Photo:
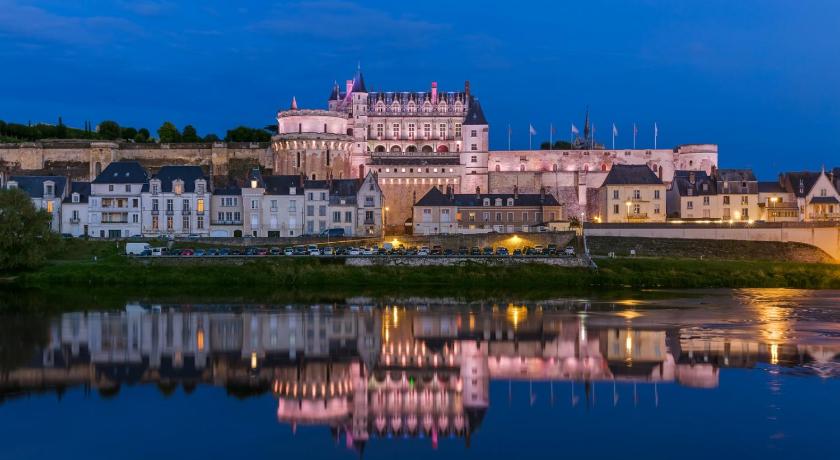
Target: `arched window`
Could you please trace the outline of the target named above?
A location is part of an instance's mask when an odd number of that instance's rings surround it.
[[[384,102],[380,101],[379,100],[376,104],[376,112],[377,112],[381,113],[385,111],[385,106]]]
[[[390,151],[396,153],[398,153],[402,151],[400,146],[399,145],[395,145],[391,147]]]
[[[412,113],[416,111],[416,104],[412,101],[408,103],[408,112],[412,112]]]
[[[416,152],[417,149],[416,146],[412,145],[410,145],[406,147],[406,152]]]
[[[602,163],[601,167],[601,171],[604,172],[607,170],[607,165],[604,163]]]
[[[463,105],[460,100],[455,103],[455,112],[459,112],[463,111]]]
[[[446,112],[448,107],[446,102],[444,101],[443,101],[439,103],[438,107],[438,111],[441,112]]]
[[[348,128],[347,130],[347,134],[348,136],[352,136],[353,134],[353,128]]]
[[[426,153],[430,153],[433,152],[433,148],[432,147],[428,145],[424,145],[422,148],[422,152]]]
[[[316,174],[314,173],[313,172],[312,177],[311,175],[313,181],[316,180]]]
[[[439,145],[437,148],[437,152],[442,153],[448,152],[448,146],[444,145]]]
[[[432,112],[432,104],[428,101],[427,100],[424,104],[424,112],[428,113]]]
[[[523,164],[524,165],[520,165],[520,170],[521,172],[525,172],[526,168],[527,167]]]
[[[385,146],[381,145],[377,145],[375,148],[375,152],[384,152],[386,151]]]
[[[501,170],[500,166],[498,163],[495,167],[495,171],[498,172],[502,171]]]
[[[559,168],[557,164],[553,164],[552,167],[553,172],[557,172],[559,169]]]
[[[394,101],[391,106],[391,111],[394,112],[400,112],[400,105],[398,101]]]

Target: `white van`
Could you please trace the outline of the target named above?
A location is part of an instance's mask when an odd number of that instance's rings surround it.
[[[136,243],[128,242],[125,246],[125,255],[142,255],[146,251],[150,251],[150,243]]]
[[[151,248],[151,255],[154,256],[164,256],[168,255],[168,248],[166,247],[153,247],[155,248]]]

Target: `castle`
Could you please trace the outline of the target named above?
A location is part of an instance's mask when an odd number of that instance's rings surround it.
[[[647,165],[664,183],[671,183],[675,170],[693,170],[711,173],[718,165],[717,146],[713,144],[682,145],[668,149],[608,149],[597,143],[586,122],[583,137],[576,140],[570,150],[491,150],[489,143],[490,126],[478,99],[471,91],[468,81],[460,91],[441,91],[433,81],[428,91],[369,91],[361,70],[357,69],[355,76],[342,86],[334,84],[325,109],[300,109],[294,99],[289,109],[276,112],[277,133],[269,143],[136,144],[127,142],[101,142],[62,140],[0,145],[0,169],[10,173],[66,175],[78,180],[93,180],[111,161],[137,160],[152,171],[164,165],[201,165],[213,176],[232,175],[241,180],[256,164],[274,174],[302,175],[309,179],[360,178],[374,171],[384,194],[386,219],[394,227],[411,218],[413,204],[434,186],[446,191],[448,185],[454,193],[512,193],[515,186],[520,193],[550,193],[562,204],[564,218],[594,216],[597,190],[614,164]]]
[[[511,193],[515,187],[520,193],[539,193],[543,190],[555,196],[564,206],[565,218],[592,215],[595,195],[613,164],[646,165],[666,183],[672,181],[675,170],[695,170],[710,173],[717,167],[717,146],[712,144],[682,145],[672,149],[606,149],[595,141],[587,120],[584,125],[584,136],[576,139],[571,150],[491,150],[489,143],[490,127],[478,98],[471,93],[469,81],[458,91],[440,91],[435,81],[427,91],[369,91],[360,68],[342,87],[335,83],[329,96],[326,110],[299,109],[294,98],[290,108],[277,113],[278,133],[271,141],[272,166],[276,174],[300,174],[310,178],[341,177],[363,177],[369,171],[375,172],[385,196],[390,222],[399,223],[410,217],[413,204],[431,188],[451,189],[456,193],[472,193],[478,190],[491,193]]]

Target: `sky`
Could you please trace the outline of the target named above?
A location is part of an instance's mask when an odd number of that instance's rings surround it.
[[[603,0],[498,2],[425,0],[421,2],[317,0],[284,2],[139,0],[135,1],[57,0],[36,1],[0,0],[0,120],[55,123],[59,115],[70,127],[112,118],[125,126],[146,127],[154,132],[165,119],[181,127],[192,123],[202,135],[212,132],[223,136],[226,129],[242,124],[259,127],[273,123],[277,109],[285,109],[294,95],[300,107],[324,108],[333,82],[349,79],[360,63],[370,90],[427,90],[435,80],[441,90],[460,91],[468,79],[491,125],[491,149],[507,149],[507,125],[512,126],[512,148],[527,148],[529,123],[538,131],[533,143],[548,139],[550,123],[557,127],[556,138],[568,139],[572,122],[581,127],[588,106],[600,141],[609,146],[612,122],[617,126],[616,148],[632,147],[632,124],[639,124],[638,147],[653,147],[653,123],[659,126],[658,147],[692,143],[718,143],[720,167],[751,167],[762,178],[771,180],[781,171],[840,166],[840,2],[833,0]]]

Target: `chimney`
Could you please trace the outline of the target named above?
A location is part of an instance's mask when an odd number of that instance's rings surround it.
[[[693,171],[692,170],[689,174],[689,183],[692,185],[694,185],[696,181],[696,173]]]
[[[437,82],[432,82],[431,87],[431,99],[432,104],[437,105],[438,101]]]
[[[514,199],[518,199],[518,185],[514,185],[513,191]]]
[[[298,110],[297,101],[296,103],[296,99],[293,95],[293,98],[291,102],[290,110]]]
[[[346,96],[344,97],[348,97],[351,94],[353,86],[353,80],[346,80]]]
[[[470,84],[469,80],[466,80],[465,83],[465,96],[467,101],[469,101],[470,95]]]
[[[541,188],[540,186],[540,201],[542,204],[545,200],[546,189],[543,185]]]
[[[478,186],[476,186],[475,191],[476,195],[476,199],[480,199],[480,187]]]
[[[450,185],[448,188],[448,195],[450,200],[454,200],[454,186]]]

